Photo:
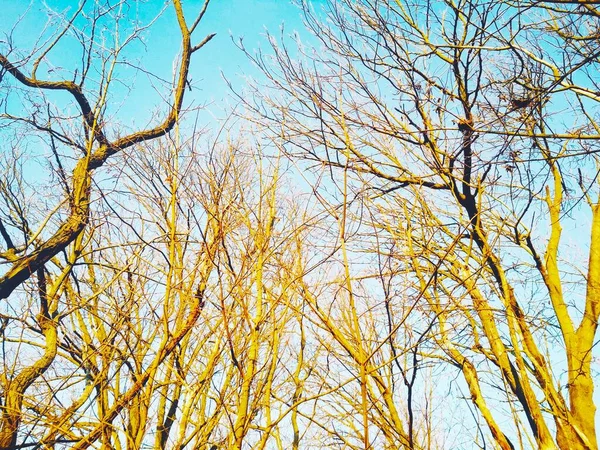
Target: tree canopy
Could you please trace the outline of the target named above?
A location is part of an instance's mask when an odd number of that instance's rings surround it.
[[[448,448],[553,449],[597,449],[596,408],[598,318],[600,314],[600,78],[600,8],[595,1],[360,0],[298,1],[308,32],[265,36],[263,50],[254,50],[233,35],[240,52],[259,72],[242,87],[229,86],[236,103],[224,121],[207,121],[185,94],[192,89],[192,64],[216,34],[199,30],[214,3],[188,4],[173,0],[158,14],[170,17],[181,46],[172,49],[172,79],[151,72],[152,45],[136,61],[157,19],[140,20],[143,2],[83,1],[67,14],[49,14],[50,25],[28,49],[15,46],[9,28],[0,44],[0,288],[1,369],[0,374],[0,448],[203,449],[444,449]],[[113,111],[136,87],[124,67],[149,76],[161,106],[143,127],[121,120]],[[67,49],[72,67],[51,63]]]

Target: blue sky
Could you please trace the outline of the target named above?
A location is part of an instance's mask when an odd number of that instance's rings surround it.
[[[207,111],[218,116],[222,114],[224,103],[230,95],[223,76],[230,80],[235,87],[240,88],[244,85],[244,76],[259,76],[258,72],[231,40],[242,38],[247,49],[254,50],[259,48],[268,49],[269,45],[265,36],[266,30],[279,36],[281,25],[285,26],[286,34],[298,31],[305,36],[300,9],[290,0],[212,0],[201,24],[194,35],[196,44],[210,33],[217,33],[216,37],[195,55],[191,64],[190,77],[193,88],[192,92],[186,92],[186,105],[209,104]],[[125,58],[140,65],[146,70],[168,80],[172,77],[173,62],[180,48],[180,34],[170,1],[149,0],[145,2],[130,2],[129,8],[122,11],[129,17],[136,17],[143,23],[149,23],[166,5],[166,10],[144,35],[144,45],[137,43],[132,44]],[[48,10],[56,12],[53,24],[42,36],[50,36],[64,18],[69,17],[77,10],[79,2],[74,0],[34,0],[30,2],[15,0],[0,0],[2,15],[1,40],[6,41],[11,25],[22,19],[12,33],[13,45],[25,55],[34,46],[36,40],[48,22]],[[157,81],[138,71],[120,67],[115,78],[121,79],[130,84],[124,89],[113,84],[113,93],[117,93],[110,103],[109,115],[117,113],[117,120],[127,126],[146,124],[152,111],[164,110],[164,104],[159,94],[166,95],[164,87],[156,90],[151,85]],[[61,46],[49,53],[47,59],[58,70],[46,71],[50,66],[41,65],[38,74],[39,78],[61,79],[81,65],[81,47],[71,38],[65,38]],[[203,0],[183,1],[188,22],[191,22],[202,6]],[[94,4],[93,0],[88,0],[86,7]],[[5,42],[1,42],[0,47],[5,52]],[[59,93],[55,101],[60,102]],[[31,64],[25,68],[31,69]]]
[[[200,42],[208,33],[217,33],[217,37],[194,56],[190,72],[190,79],[194,89],[186,94],[186,105],[209,103],[207,111],[220,116],[229,93],[223,75],[239,88],[243,86],[245,76],[260,76],[258,72],[231,40],[243,37],[246,47],[251,51],[260,47],[268,50],[269,45],[265,37],[266,29],[278,37],[281,25],[285,23],[286,35],[298,30],[303,40],[311,40],[304,31],[300,11],[290,0],[212,0],[205,19],[195,34],[195,43]],[[56,23],[76,9],[79,2],[75,0],[35,0],[31,2],[19,0],[0,0],[0,40],[6,39],[3,33],[9,33],[11,25],[17,22],[18,17],[25,14],[13,34],[15,46],[25,55],[31,49],[48,20],[48,8],[57,12]],[[154,90],[151,84],[153,79],[140,72],[133,73],[122,67],[116,77],[124,81],[125,85],[114,84],[116,91],[110,102],[108,114],[115,114],[120,122],[127,126],[133,126],[134,122],[144,125],[154,110],[161,111],[156,120],[163,118],[167,108],[160,94],[168,96],[168,92],[161,88]],[[137,60],[144,69],[164,79],[170,79],[174,60],[180,48],[180,35],[172,9],[169,4],[165,12],[144,36],[146,42],[132,45],[128,59]],[[79,65],[80,49],[73,41],[67,40],[47,56],[50,63],[40,68],[40,78],[59,79],[71,73]],[[150,0],[136,4],[133,0],[128,14],[139,17],[142,22],[147,22],[159,12],[165,4],[165,0]],[[190,22],[201,7],[203,0],[183,1],[187,16]],[[582,246],[588,246],[587,234],[576,235],[574,244],[583,242]],[[58,104],[65,99],[58,93],[51,93],[51,100]],[[588,226],[589,219],[571,222],[575,225]],[[53,27],[42,34],[48,36],[52,34]],[[212,122],[205,120],[202,125],[212,126]],[[0,42],[0,52],[4,49],[4,44]],[[30,65],[23,70],[30,70]]]

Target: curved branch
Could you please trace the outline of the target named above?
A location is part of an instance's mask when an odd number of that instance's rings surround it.
[[[4,276],[0,277],[0,299],[6,298],[35,271],[74,241],[85,228],[88,222],[92,174],[94,170],[100,167],[113,155],[138,143],[158,138],[165,135],[172,129],[179,118],[182,107],[192,53],[211,40],[214,34],[210,35],[195,47],[191,43],[191,33],[186,24],[180,0],[172,0],[182,36],[182,53],[177,82],[173,96],[173,103],[167,116],[163,122],[155,127],[130,134],[113,142],[109,142],[88,101],[80,86],[72,81],[47,81],[27,76],[4,56],[0,54],[0,66],[25,86],[45,90],[59,90],[69,92],[80,107],[86,127],[93,132],[94,140],[100,145],[97,149],[79,160],[73,172],[71,208],[69,216],[52,236],[27,255],[14,262],[12,266]]]

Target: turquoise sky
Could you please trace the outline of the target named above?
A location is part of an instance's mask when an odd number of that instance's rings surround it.
[[[216,38],[194,55],[189,77],[194,88],[186,93],[186,106],[207,104],[206,113],[221,116],[231,94],[224,80],[223,75],[238,89],[244,85],[244,76],[259,76],[248,59],[234,44],[232,39],[243,38],[246,48],[253,50],[264,49],[268,51],[269,45],[265,35],[267,31],[279,37],[283,25],[287,36],[296,30],[304,37],[311,39],[304,30],[300,9],[290,0],[212,0],[204,19],[194,35],[196,44],[210,33],[217,33]],[[165,7],[164,12],[144,34],[144,43],[134,42],[125,55],[126,59],[163,79],[171,80],[173,70],[173,62],[180,48],[180,35],[171,2],[163,0],[152,0],[136,2],[132,0],[122,11],[127,17],[139,19],[141,23],[148,23]],[[16,49],[24,56],[31,50],[39,36],[49,37],[65,19],[76,11],[80,3],[74,0],[34,0],[30,2],[15,0],[0,0],[1,21],[0,32],[0,48],[4,53],[9,33]],[[120,66],[115,78],[124,80],[124,85],[114,84],[108,114],[124,125],[132,127],[147,124],[152,112],[165,111],[164,99],[159,96],[167,94],[164,85],[160,88],[158,80],[139,71]],[[81,47],[73,38],[65,37],[61,45],[47,55],[49,65],[40,67],[37,77],[52,79],[67,78],[81,63]],[[202,6],[203,0],[183,1],[188,22],[191,22]],[[83,11],[89,12],[95,1],[88,0]],[[60,104],[62,94],[56,94],[53,100]],[[107,33],[107,47],[111,46],[110,29]],[[82,29],[85,25],[85,21],[74,22]],[[54,18],[49,19],[48,10],[55,12]],[[107,26],[114,21],[107,19]],[[51,19],[51,25],[43,31]],[[31,63],[25,68],[31,70]],[[18,22],[11,32],[11,27]]]

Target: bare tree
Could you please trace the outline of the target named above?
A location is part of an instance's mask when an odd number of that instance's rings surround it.
[[[597,449],[594,354],[597,332],[600,265],[598,70],[600,15],[594,2],[514,2],[363,0],[330,1],[325,11],[301,2],[314,46],[271,37],[272,53],[248,54],[267,78],[241,97],[246,122],[222,125],[228,137],[203,138],[195,122],[182,122],[191,56],[212,38],[192,39],[209,5],[205,1],[190,24],[179,0],[171,3],[182,41],[172,82],[144,71],[169,93],[168,107],[151,118],[154,124],[139,131],[119,122],[115,100],[134,85],[120,69],[144,70],[129,57],[154,22],[140,24],[129,15],[128,2],[84,2],[69,16],[54,13],[36,45],[24,52],[9,35],[0,52],[1,132],[8,148],[0,157],[1,316],[0,448],[218,449],[275,448],[427,449],[465,447]],[[50,64],[60,50],[77,48],[81,57],[72,71]]]
[[[43,121],[34,110],[30,116],[20,117],[4,114],[3,119],[23,122],[35,129],[45,132],[47,139],[53,142],[58,141],[71,147],[78,159],[68,184],[69,196],[66,200],[69,210],[66,219],[62,220],[52,234],[37,232],[21,243],[14,243],[10,238],[6,243],[7,249],[1,256],[12,265],[0,281],[0,298],[6,298],[21,284],[53,257],[64,249],[80,235],[88,221],[92,176],[93,172],[104,165],[109,157],[139,143],[165,135],[173,128],[182,110],[190,62],[193,54],[215,35],[209,35],[197,45],[192,42],[192,35],[205,13],[208,3],[207,1],[192,24],[188,26],[180,1],[174,0],[173,5],[181,34],[182,51],[176,76],[171,105],[163,121],[151,128],[111,138],[106,120],[107,98],[113,82],[113,73],[128,44],[137,39],[143,28],[136,28],[121,43],[115,35],[115,48],[103,49],[101,42],[84,40],[85,36],[81,36],[82,64],[81,71],[74,70],[72,80],[51,80],[38,78],[38,72],[52,51],[69,31],[79,37],[73,23],[83,12],[85,1],[66,23],[56,31],[48,43],[32,49],[27,56],[16,56],[17,60],[10,60],[15,50],[8,45],[0,56],[3,78],[8,74],[23,86],[43,92],[61,91],[70,95],[79,109],[78,117],[84,130],[79,136],[66,135],[53,128],[53,122],[58,122],[58,128],[62,125],[48,103],[47,121]],[[92,37],[97,33],[100,19],[107,15],[117,18],[117,31],[125,2],[120,2],[115,5],[99,6],[90,19],[89,32]],[[90,80],[90,69],[99,67],[102,71],[100,80]],[[86,83],[98,83],[97,92],[86,90]],[[22,68],[26,65],[32,65],[28,73]],[[101,61],[93,60],[98,51]],[[4,232],[5,239],[10,235]]]
[[[271,38],[273,54],[248,54],[270,80],[253,91],[254,102],[246,101],[258,121],[271,128],[273,138],[306,167],[329,168],[333,185],[350,173],[353,188],[370,212],[374,250],[394,261],[395,270],[407,276],[396,288],[417,301],[412,315],[388,332],[408,334],[423,316],[428,317],[423,339],[436,346],[414,354],[463,375],[460,394],[471,401],[489,431],[471,436],[474,442],[483,438],[504,449],[525,448],[596,449],[593,357],[597,333],[599,268],[598,145],[600,134],[598,123],[598,10],[594,2],[366,1],[329,2],[326,11],[314,10],[309,2],[301,4],[316,43],[314,48]],[[405,435],[400,444],[406,448],[420,448]]]
[[[114,133],[119,124],[110,122],[109,98],[116,82],[115,73],[117,66],[123,63],[126,52],[150,24],[140,25],[127,15],[128,2],[108,4],[82,2],[71,16],[50,24],[50,35],[42,35],[35,47],[27,51],[12,46],[12,35],[4,42],[0,55],[0,78],[3,82],[5,112],[0,117],[3,123],[14,127],[16,140],[23,148],[28,142],[28,134],[39,136],[48,147],[56,177],[47,198],[34,205],[30,205],[30,198],[43,184],[29,185],[24,175],[28,168],[17,142],[12,155],[3,160],[3,169],[8,175],[1,186],[4,211],[0,220],[0,230],[4,243],[0,258],[7,267],[0,279],[0,298],[10,300],[3,316],[9,330],[13,329],[12,322],[23,323],[24,329],[44,337],[37,355],[18,354],[17,359],[5,364],[0,425],[0,448],[15,447],[23,417],[25,393],[61,353],[60,323],[75,310],[80,314],[81,286],[73,286],[77,265],[90,258],[89,245],[93,241],[95,225],[87,232],[93,210],[95,173],[113,156],[136,145],[165,135],[173,129],[183,111],[183,101],[192,55],[214,36],[210,34],[196,45],[192,36],[204,15],[208,5],[206,1],[192,23],[187,24],[181,2],[174,0],[172,5],[181,34],[181,52],[167,112],[155,126],[125,134]],[[85,440],[76,445],[83,448],[107,433],[107,427],[120,410],[151,376],[151,371],[146,371],[134,380],[131,390],[121,394],[109,408],[106,396],[101,410],[106,422],[89,433]],[[80,64],[70,72],[56,69],[49,61],[54,52],[75,48],[80,49]],[[194,322],[181,322],[181,329],[163,343],[155,358],[158,363],[174,350]],[[103,331],[101,324],[96,324],[96,336],[79,336],[83,339],[115,340],[119,326]],[[60,92],[69,96],[78,111],[73,116],[52,101]],[[91,287],[98,294],[113,282],[102,286],[91,271]],[[106,365],[93,378],[113,376]],[[190,318],[198,317],[199,299],[190,311]],[[19,113],[12,112],[15,102],[22,104]],[[82,364],[88,366],[87,355],[79,355]],[[106,47],[104,39],[112,39],[114,45]],[[95,366],[91,362],[88,375],[92,376]],[[18,363],[23,358],[34,362],[30,364]],[[109,352],[103,355],[109,359],[116,355]],[[114,31],[108,35],[107,21]],[[62,418],[52,418],[63,426]],[[26,284],[33,275],[35,283]]]

